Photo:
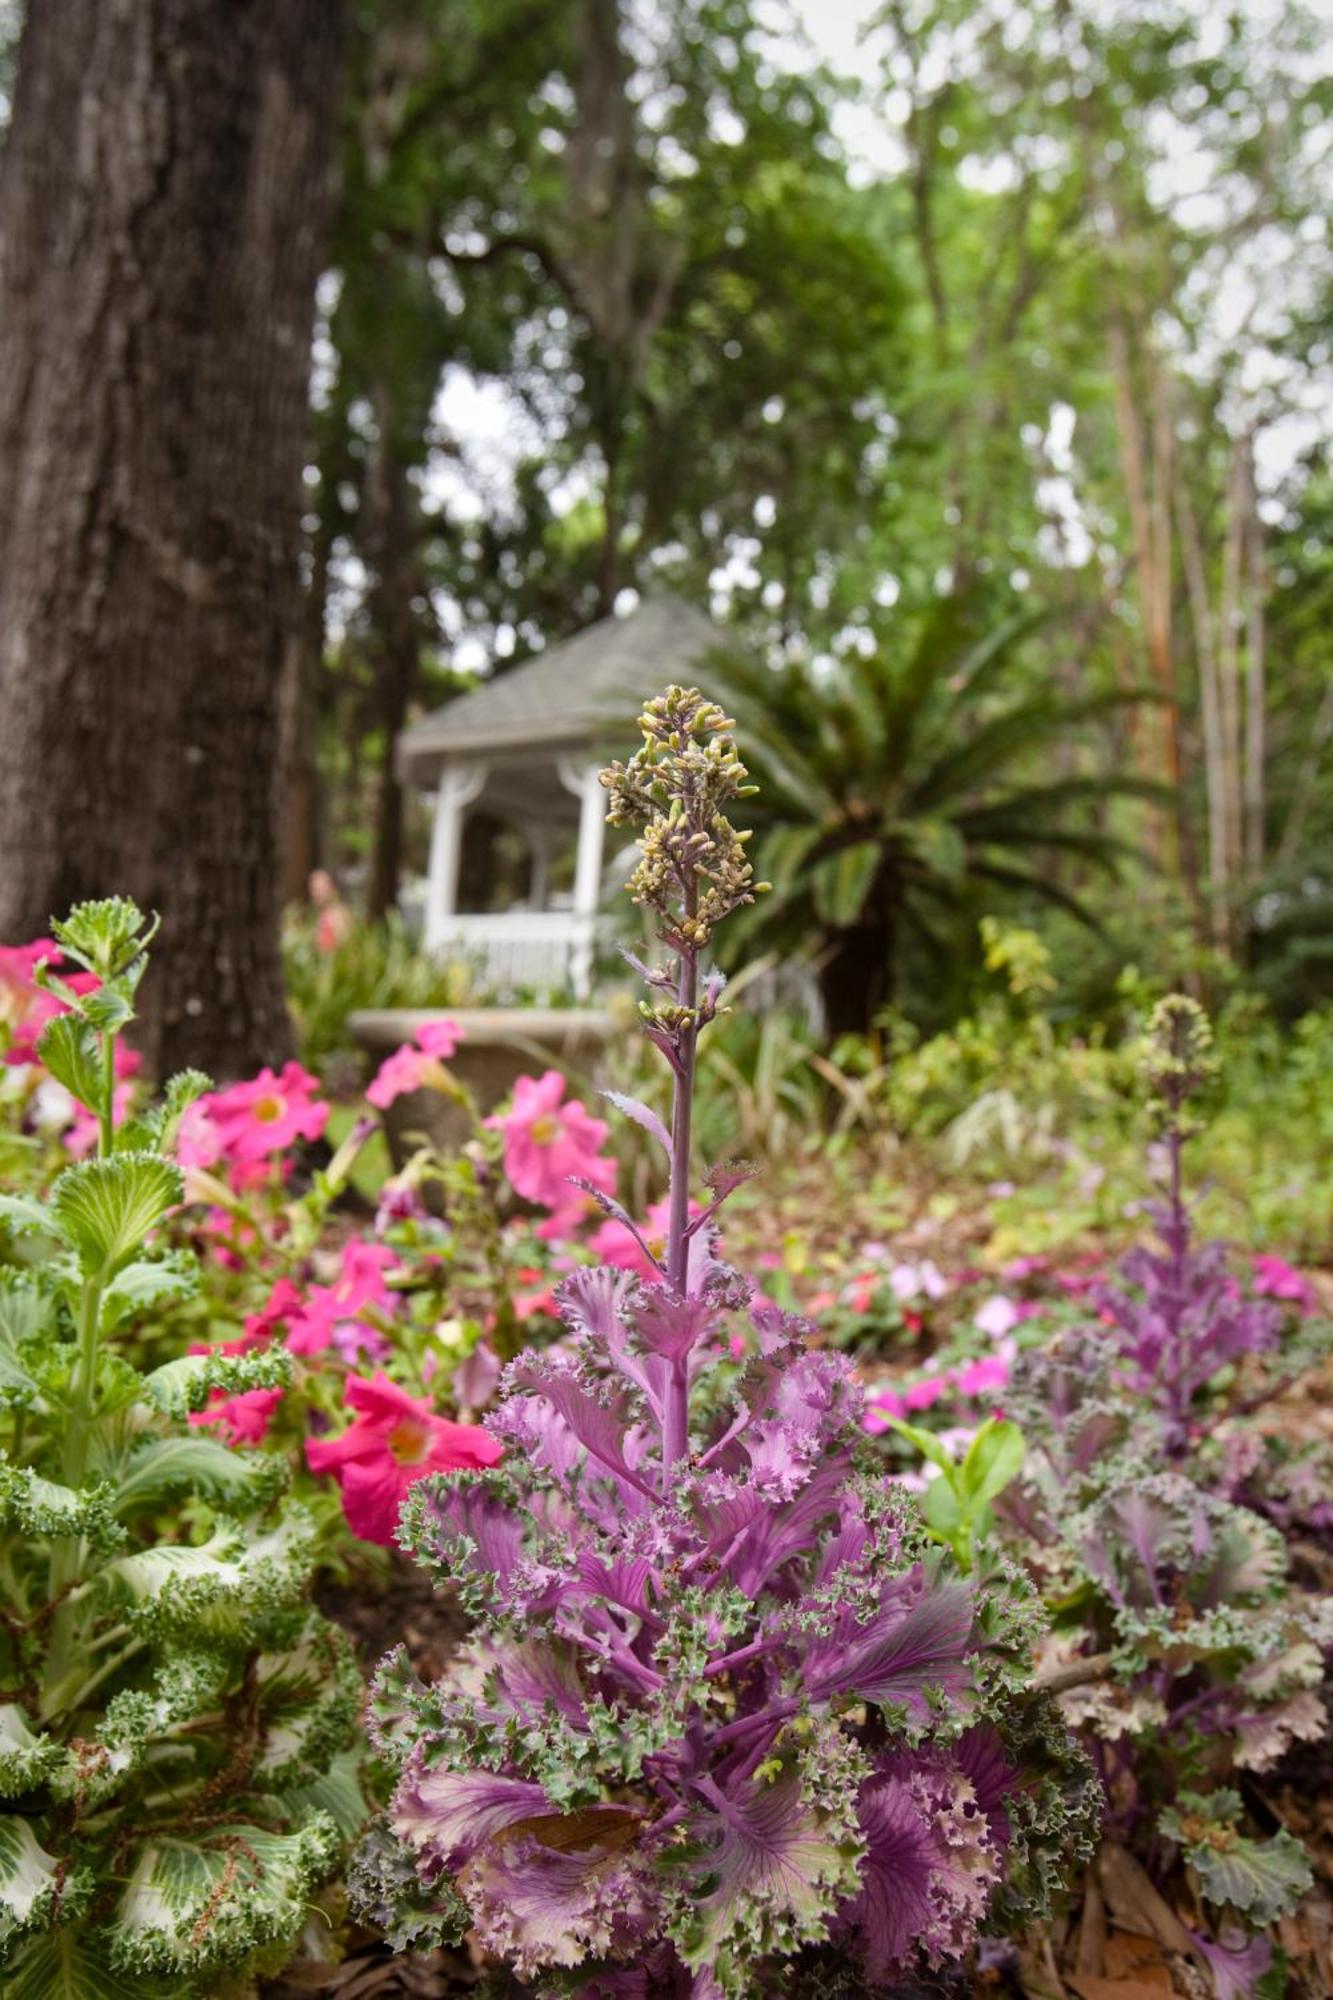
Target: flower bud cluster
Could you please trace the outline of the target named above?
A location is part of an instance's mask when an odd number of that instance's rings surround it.
[[[696,954],[707,947],[717,924],[754,898],[756,887],[744,847],[750,836],[732,826],[724,810],[730,802],[753,794],[735,747],[730,720],[696,690],[673,687],[647,705],[640,720],[644,746],[627,762],[616,761],[600,774],[611,799],[607,817],[612,825],[641,824],[640,859],[627,884],[634,902],[655,912],[662,942],[674,950]]]

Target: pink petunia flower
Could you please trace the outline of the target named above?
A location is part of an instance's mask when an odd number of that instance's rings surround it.
[[[307,1462],[315,1474],[331,1473],[341,1485],[344,1512],[350,1527],[360,1538],[391,1547],[401,1507],[412,1485],[425,1474],[493,1466],[503,1454],[500,1444],[479,1426],[459,1424],[435,1415],[426,1401],[414,1399],[380,1371],[371,1379],[355,1377],[346,1382],[346,1402],[359,1414],[338,1438],[307,1440]]]
[[[588,1247],[603,1261],[633,1272],[641,1278],[651,1281],[661,1278],[660,1264],[665,1261],[670,1206],[669,1197],[664,1197],[648,1208],[640,1234],[659,1263],[655,1266],[629,1227],[614,1218],[606,1218],[588,1240]],[[690,1214],[693,1218],[701,1212],[699,1203],[690,1201]]]
[[[399,1097],[419,1089],[432,1080],[438,1064],[448,1061],[454,1054],[464,1034],[455,1021],[444,1020],[424,1023],[417,1031],[413,1043],[406,1043],[392,1053],[381,1065],[365,1093],[368,1102],[380,1109],[385,1109]]]
[[[1283,1258],[1272,1254],[1257,1254],[1252,1257],[1253,1287],[1256,1292],[1269,1297],[1297,1304],[1303,1313],[1309,1314],[1317,1310],[1318,1300],[1313,1287],[1305,1276]]]
[[[385,1245],[354,1238],[344,1249],[339,1277],[333,1283],[311,1287],[299,1310],[291,1315],[286,1344],[292,1353],[308,1356],[323,1353],[331,1344],[349,1361],[362,1352],[380,1360],[389,1347],[382,1332],[363,1317],[369,1308],[386,1315],[393,1311],[394,1301],[384,1275],[399,1263],[394,1251]]]
[[[204,1118],[216,1136],[218,1149],[212,1161],[196,1159],[185,1163],[203,1165],[222,1159],[241,1169],[261,1167],[301,1139],[315,1140],[324,1133],[330,1106],[316,1100],[320,1082],[296,1061],[289,1061],[279,1074],[266,1067],[255,1077],[206,1095],[194,1106],[187,1144],[200,1144],[205,1152],[212,1142],[200,1130]]]
[[[227,1397],[219,1391],[214,1392],[207,1407],[202,1411],[190,1413],[190,1425],[203,1427],[222,1426],[227,1434],[227,1442],[234,1445],[257,1445],[263,1441],[274,1413],[284,1392],[279,1386],[268,1389],[260,1388]]]
[[[578,1100],[564,1102],[565,1078],[553,1068],[538,1078],[520,1077],[515,1084],[511,1111],[488,1118],[488,1125],[503,1132],[505,1140],[504,1169],[515,1190],[527,1200],[551,1211],[536,1233],[546,1240],[566,1237],[586,1213],[588,1202],[583,1191],[571,1185],[571,1176],[586,1180],[608,1195],[615,1189],[616,1163],[599,1152],[608,1130],[606,1123],[591,1116]]]

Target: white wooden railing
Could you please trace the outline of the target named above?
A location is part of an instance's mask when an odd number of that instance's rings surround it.
[[[542,991],[565,990],[585,999],[591,987],[597,921],[568,910],[474,914],[452,914],[442,919],[429,947],[436,956],[463,958],[476,965],[484,983],[502,997],[520,989]]]

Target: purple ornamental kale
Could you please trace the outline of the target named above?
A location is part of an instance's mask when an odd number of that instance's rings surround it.
[[[1227,1269],[1224,1244],[1196,1245],[1183,1183],[1183,1151],[1194,1129],[1184,1109],[1211,1069],[1209,1025],[1201,1010],[1184,996],[1171,995],[1157,1006],[1149,1026],[1150,1074],[1158,1098],[1162,1140],[1168,1167],[1167,1198],[1151,1210],[1163,1247],[1135,1249],[1121,1261],[1121,1284],[1102,1290],[1097,1301],[1110,1318],[1131,1388],[1151,1399],[1164,1419],[1166,1451],[1174,1459],[1186,1454],[1192,1442],[1191,1415],[1195,1400],[1226,1364],[1274,1346],[1283,1321],[1280,1307],[1243,1293]]]
[[[610,1268],[576,1270],[559,1293],[569,1341],[511,1363],[489,1429],[506,1444],[504,1464],[483,1476],[418,1482],[404,1514],[403,1540],[439,1577],[457,1583],[474,1626],[439,1683],[423,1686],[401,1652],[382,1667],[374,1702],[379,1741],[400,1768],[387,1826],[366,1851],[359,1898],[400,1936],[420,1936],[422,1903],[544,1993],[701,2000],[787,1990],[788,1969],[822,1946],[851,1953],[871,1987],[966,1955],[999,1892],[1041,1899],[1061,1851],[1086,1833],[1089,1776],[1044,1701],[1023,1695],[1034,1622],[1018,1578],[961,1578],[923,1538],[907,1497],[863,1456],[860,1389],[845,1358],[808,1347],[806,1323],[750,1304],[750,1286],[718,1261],[712,1218],[739,1175],[713,1174],[710,1204],[692,1220],[687,1198],[689,1111],[697,1036],[717,1005],[718,982],[699,983],[698,960],[716,922],[752,894],[741,841],[721,813],[744,779],[722,716],[695,694],[673,690],[644,715],[645,749],[607,774],[615,817],[646,820],[633,890],[654,912],[677,970],[647,975],[662,999],[644,1017],[676,1080],[668,1251],[650,1283]],[[737,1366],[729,1333],[743,1314],[752,1358]]]

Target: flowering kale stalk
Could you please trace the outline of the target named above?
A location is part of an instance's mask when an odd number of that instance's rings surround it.
[[[1151,1210],[1163,1247],[1131,1251],[1121,1265],[1122,1282],[1098,1300],[1113,1323],[1131,1388],[1149,1397],[1163,1416],[1165,1451],[1177,1460],[1191,1449],[1196,1401],[1226,1364],[1274,1346],[1284,1315],[1275,1305],[1241,1293],[1227,1271],[1225,1246],[1219,1243],[1195,1244],[1183,1173],[1184,1147],[1199,1128],[1189,1118],[1187,1105],[1214,1072],[1209,1023],[1199,1006],[1182,995],[1170,995],[1154,1009],[1147,1036],[1147,1077],[1153,1093],[1167,1168],[1166,1198]]]
[[[189,1426],[215,1390],[239,1397],[273,1392],[291,1365],[280,1355],[188,1356],[139,1372],[120,1350],[124,1334],[150,1346],[165,1307],[197,1288],[194,1257],[162,1247],[159,1227],[183,1194],[182,1174],[168,1155],[182,1115],[208,1084],[190,1073],[171,1080],[161,1105],[116,1125],[117,1046],[147,961],[143,917],[129,901],[80,904],[54,932],[65,959],[84,969],[66,980],[44,975],[54,1002],[34,1054],[95,1123],[96,1155],[63,1171],[44,1199],[0,1194],[0,1201],[0,1700],[0,1988],[14,2000],[203,1993],[234,1968],[242,1979],[285,1955],[306,1920],[308,1901],[363,1818],[352,1751],[360,1684],[345,1640],[311,1610],[305,1593],[315,1553],[312,1522],[278,1501],[286,1474],[277,1459],[235,1450]]]
[[[925,1539],[908,1497],[864,1455],[861,1392],[844,1358],[806,1346],[807,1324],[771,1308],[751,1309],[751,1286],[719,1262],[712,1217],[748,1169],[719,1167],[704,1177],[706,1202],[690,1204],[690,1117],[698,1036],[716,1012],[722,981],[700,964],[715,925],[755,893],[742,841],[725,816],[745,780],[724,716],[696,693],[673,689],[646,709],[641,752],[605,774],[614,820],[642,825],[633,894],[654,916],[667,964],[640,968],[651,992],[643,1024],[676,1078],[672,1129],[634,1100],[618,1104],[664,1146],[671,1174],[663,1254],[608,1197],[602,1204],[642,1250],[640,1269],[580,1267],[561,1289],[567,1341],[511,1363],[490,1432],[508,1448],[495,1470],[416,1482],[404,1508],[401,1539],[441,1581],[459,1584],[474,1627],[441,1681],[423,1685],[401,1651],[382,1665],[371,1707],[377,1737],[400,1774],[386,1819],[361,1849],[353,1892],[363,1912],[404,1945],[464,1932],[541,1994],[679,2000],[823,1990],[849,1975],[872,1990],[965,1955],[983,1923],[1044,1905],[1064,1855],[1087,1842],[1096,1789],[1047,1699],[1026,1690],[1035,1613],[1016,1572],[983,1566],[966,1578]],[[749,1361],[734,1361],[735,1317],[748,1320]]]

